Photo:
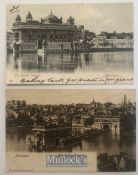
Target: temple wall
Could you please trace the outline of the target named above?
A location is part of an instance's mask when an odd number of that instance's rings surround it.
[[[25,50],[29,50],[27,51],[31,50],[29,51],[33,50],[33,51],[37,50],[37,40],[23,40],[21,43],[21,49],[22,51]]]
[[[42,43],[44,39],[47,43],[47,50],[54,52],[55,51],[60,51],[64,50],[68,51],[71,50],[71,44],[74,40],[74,36],[72,31],[52,30],[53,31],[45,30],[44,31],[37,29],[39,30],[35,30],[32,29],[28,30],[14,30],[15,39],[13,39],[17,42],[21,43],[20,52],[37,52],[38,49],[42,49]]]
[[[66,49],[71,49],[71,42],[48,42],[47,49],[60,49],[60,46],[63,45],[63,50]]]

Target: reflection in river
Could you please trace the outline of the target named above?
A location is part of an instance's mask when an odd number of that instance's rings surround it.
[[[114,133],[109,132],[109,133],[104,134],[87,138],[83,138],[82,140],[82,144],[70,146],[64,149],[59,150],[55,149],[54,151],[65,151],[70,152],[91,151],[95,151],[98,153],[108,152],[109,153],[119,153],[122,151],[126,151],[131,153],[135,155],[135,147],[136,143],[135,136],[135,132],[123,132],[119,135],[117,136],[116,137]],[[29,144],[28,141],[28,137],[32,137],[32,129],[29,127],[10,127],[12,128],[8,128],[6,134],[6,141],[7,151],[28,151]],[[72,132],[75,133],[81,134],[84,132],[83,128],[73,128]]]
[[[7,59],[7,71],[12,72],[24,73],[25,72],[34,72],[63,73],[83,73],[87,72],[98,73],[128,73],[132,74],[133,72],[133,52],[127,51],[123,52],[108,52],[86,53],[80,53],[76,54],[60,53],[59,54],[55,53],[39,54],[39,55],[35,53],[16,53],[12,54],[12,53],[8,54]]]

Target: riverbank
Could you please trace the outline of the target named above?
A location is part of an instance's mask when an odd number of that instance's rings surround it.
[[[74,49],[74,51],[70,50],[61,50],[63,51],[59,50],[52,50],[54,49],[50,50],[46,50],[48,51],[41,50],[41,53],[87,53],[91,52],[89,53],[98,52],[118,52],[129,51],[133,51],[133,48],[87,48],[89,49],[85,48],[81,48],[83,49],[79,49],[75,51]],[[38,53],[38,50],[26,50],[22,51],[18,51],[14,53]],[[13,50],[11,49],[7,49],[7,53],[13,53]]]
[[[123,51],[121,52],[126,51],[133,51],[133,48],[92,48],[90,49],[81,49],[80,52],[118,52]]]

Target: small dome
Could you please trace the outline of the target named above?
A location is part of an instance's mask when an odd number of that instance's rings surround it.
[[[19,14],[17,15],[15,20],[17,21],[21,21],[21,18]]]
[[[68,18],[68,21],[73,20],[75,19],[71,16]]]
[[[67,20],[67,23],[70,25],[74,25],[74,19],[71,15]]]
[[[30,11],[29,11],[26,17],[27,18],[32,18],[32,15]]]

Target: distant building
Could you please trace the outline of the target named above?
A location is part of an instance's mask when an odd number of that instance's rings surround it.
[[[104,46],[105,47],[106,40],[106,36],[101,34],[99,36],[98,34],[95,38],[94,37],[92,42],[94,46],[94,47],[99,48],[103,47]]]
[[[126,115],[127,114],[136,115],[136,111],[135,106],[136,108],[135,103],[133,104],[129,99],[128,101],[127,97],[125,93],[124,95],[121,107],[124,109]]]
[[[8,101],[7,104],[8,105],[17,107],[16,106],[18,107],[21,106],[26,106],[26,101],[24,100],[10,100],[12,101]]]
[[[72,122],[72,126],[79,127],[85,126],[84,125],[84,121],[82,117],[80,116],[82,115],[77,115],[73,118]]]
[[[133,48],[133,40],[128,38],[124,38],[126,39],[106,39],[107,45],[110,46],[114,48]]]
[[[90,115],[86,113],[87,114],[76,115],[72,121],[72,126],[79,127],[84,127],[85,123],[85,122],[87,119],[91,119],[91,116]]]
[[[133,48],[133,37],[132,33],[123,33],[125,34],[116,33],[112,32],[114,33],[100,32],[102,33],[98,35],[94,38],[93,38],[92,42],[95,48]]]
[[[117,132],[120,131],[120,117],[118,116],[101,116],[103,115],[99,116],[98,115],[94,117],[94,125],[92,125],[92,128],[97,129],[104,129],[102,130],[108,129],[112,131],[115,131],[115,127]]]

